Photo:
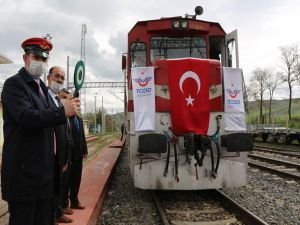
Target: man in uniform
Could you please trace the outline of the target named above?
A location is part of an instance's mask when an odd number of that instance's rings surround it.
[[[55,170],[56,139],[53,127],[62,124],[66,124],[66,118],[76,115],[80,102],[78,98],[76,98],[65,101],[64,106],[58,107],[51,107],[49,103],[50,98],[47,88],[40,78],[43,75],[47,72],[47,65],[49,53],[52,48],[52,44],[49,40],[42,38],[31,38],[24,41],[21,45],[25,52],[23,56],[24,66],[17,74],[7,79],[4,84],[1,97],[3,106],[4,134],[4,140],[2,156],[1,182],[2,198],[8,202],[8,209],[10,214],[9,225],[53,225],[54,176]]]

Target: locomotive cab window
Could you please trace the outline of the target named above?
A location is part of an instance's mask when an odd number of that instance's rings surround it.
[[[215,59],[220,61],[222,60],[222,56],[221,51],[222,53],[222,47],[224,44],[224,37],[214,37],[214,36],[209,38],[210,45],[209,58],[211,59]]]
[[[152,37],[150,40],[150,57],[151,63],[158,59],[164,59],[183,58],[187,57],[200,58],[207,58],[206,49],[206,42],[205,38],[201,37],[185,37],[179,38],[159,37]]]
[[[235,40],[234,39],[230,40],[227,44],[228,58],[228,67],[232,67],[236,68],[237,67],[236,62],[236,51],[235,46],[236,48]]]
[[[131,56],[131,67],[145,67],[146,65],[146,44],[144,43],[135,42],[133,43],[132,43],[130,48]]]

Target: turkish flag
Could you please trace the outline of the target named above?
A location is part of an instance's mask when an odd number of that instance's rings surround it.
[[[209,96],[210,72],[210,68],[209,61],[200,59],[190,58],[185,59],[165,60],[168,66],[167,65],[170,93],[170,108],[173,131],[177,134],[197,133],[198,134],[206,135],[209,126],[210,106]]]

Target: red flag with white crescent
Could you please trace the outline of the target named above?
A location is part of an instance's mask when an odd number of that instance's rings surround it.
[[[170,108],[173,131],[177,134],[195,133],[200,134],[206,134],[209,126],[210,107],[209,94],[209,86],[210,82],[209,73],[210,66],[208,60],[204,60],[189,58],[185,59],[171,60],[166,60],[168,65],[168,74],[170,93]]]

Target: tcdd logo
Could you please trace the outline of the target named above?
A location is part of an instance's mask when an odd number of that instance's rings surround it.
[[[228,100],[228,104],[237,104],[235,105],[240,104],[240,100]]]
[[[145,77],[144,79],[140,78],[134,79],[136,83],[138,83],[140,87],[144,87],[148,85],[149,81],[153,78],[151,77]]]
[[[151,92],[151,88],[142,88],[140,89],[136,89],[137,93],[141,94],[150,93]]]
[[[232,99],[230,99],[228,100],[228,104],[235,105],[236,105],[240,104],[240,100],[236,99],[235,101],[235,99],[239,94],[241,91],[242,90],[238,90],[234,87],[233,82],[231,85],[233,89],[226,89],[226,91]]]
[[[144,79],[140,78],[134,79],[136,83],[139,83],[137,84],[141,87],[144,87],[139,89],[137,88],[136,90],[138,94],[144,94],[149,93],[151,92],[151,88],[148,88],[146,87],[151,79],[153,78],[151,77],[145,77]]]

